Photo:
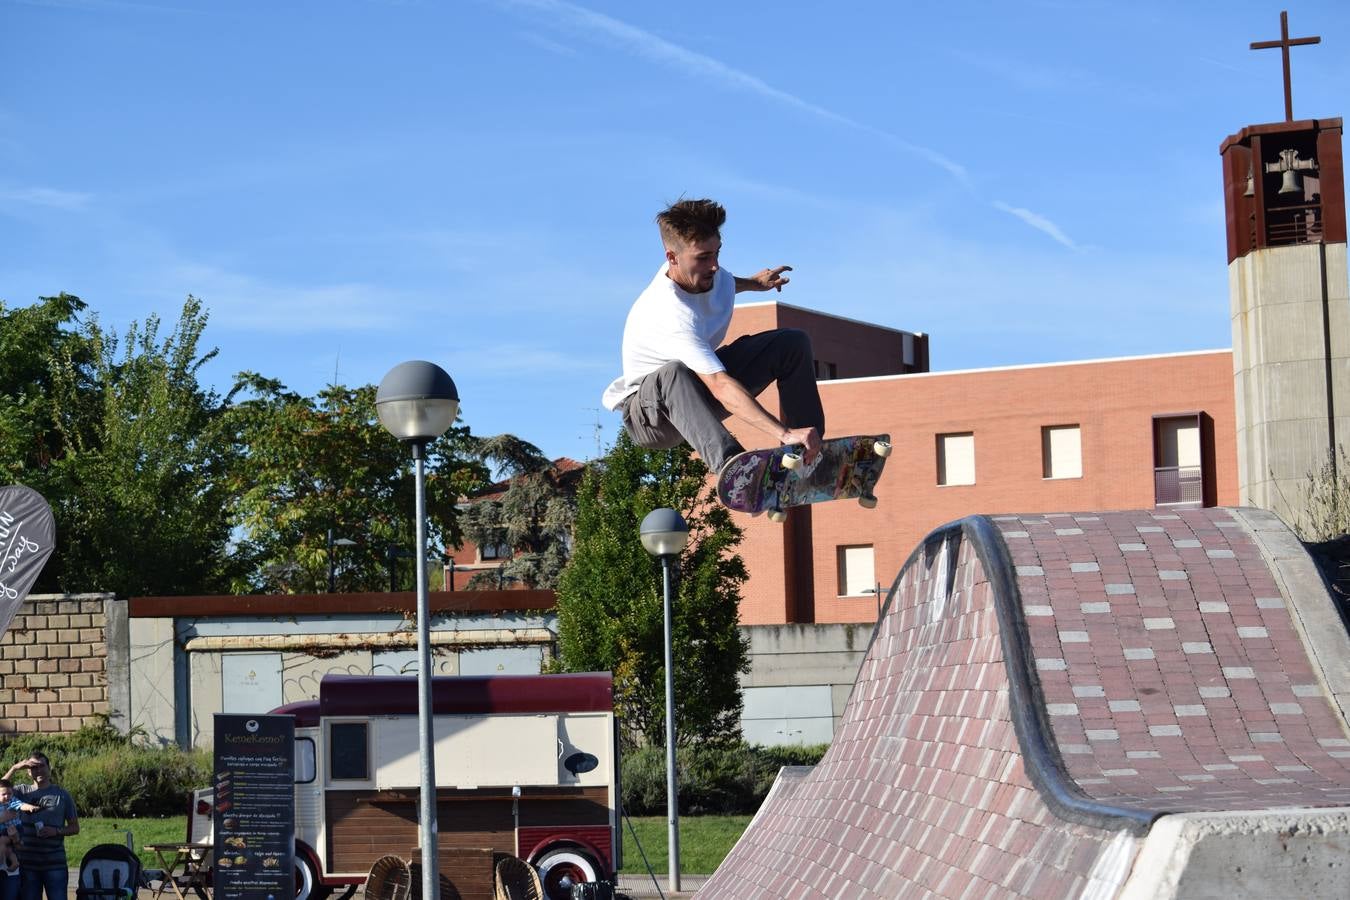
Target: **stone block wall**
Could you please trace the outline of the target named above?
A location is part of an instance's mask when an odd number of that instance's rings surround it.
[[[110,712],[107,640],[109,594],[81,594],[77,595],[33,595],[26,599],[0,640],[0,737],[31,733],[70,733]]]

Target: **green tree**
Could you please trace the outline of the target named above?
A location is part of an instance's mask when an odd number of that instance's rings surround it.
[[[87,373],[92,354],[85,336],[76,327],[86,304],[73,295],[63,293],[54,297],[42,297],[34,306],[10,308],[0,301],[0,484],[25,483],[43,493],[50,463],[63,452],[52,403],[57,360],[63,360],[78,373]],[[88,397],[90,384],[80,386]]]
[[[684,446],[662,451],[642,450],[623,431],[608,456],[589,469],[580,487],[573,556],[558,586],[560,666],[567,671],[610,670],[616,675],[616,704],[627,727],[629,743],[660,744],[664,739],[664,641],[661,567],[639,543],[639,526],[648,512],[661,506],[677,509],[690,526],[690,541],[679,561],[673,623],[677,734],[680,744],[738,738],[742,703],[737,675],[748,670],[748,643],[737,627],[740,587],[748,577],[742,560],[733,553],[742,535],[706,484],[707,468]]]
[[[499,477],[506,476],[507,481],[487,488],[487,494],[471,501],[463,512],[464,535],[480,547],[507,546],[513,556],[498,571],[478,573],[468,582],[469,589],[490,589],[498,585],[500,579],[511,579],[529,588],[554,589],[568,558],[568,547],[575,515],[575,495],[581,472],[579,468],[564,467],[549,461],[535,445],[508,434],[479,440],[477,454],[493,465]]]
[[[220,426],[228,400],[198,383],[200,369],[218,353],[199,349],[208,318],[199,301],[189,296],[170,335],[161,339],[158,315],[130,325],[123,339],[104,329],[92,316],[74,338],[58,340],[50,360],[50,405],[34,409],[37,423],[47,419],[51,431],[37,449],[37,462],[43,469],[37,485],[53,506],[59,543],[49,573],[62,591],[108,590],[121,595],[206,593],[224,587],[230,575],[228,501],[225,478],[235,454]],[[84,307],[76,298],[63,295],[43,301],[48,310],[78,312]]]
[[[410,452],[379,424],[374,405],[376,386],[329,386],[312,399],[290,391],[278,381],[243,372],[236,387],[242,397],[230,414],[233,439],[242,457],[233,474],[234,520],[244,536],[238,550],[249,570],[235,585],[237,591],[322,592],[328,588],[328,532],[357,544],[335,549],[334,570],[339,591],[370,591],[387,589],[390,548],[405,551],[413,545],[414,490]],[[456,501],[487,483],[487,469],[473,454],[476,446],[466,427],[457,426],[429,446],[426,463],[428,547],[460,545],[461,533]],[[412,588],[414,566],[406,559],[398,568],[400,587]]]

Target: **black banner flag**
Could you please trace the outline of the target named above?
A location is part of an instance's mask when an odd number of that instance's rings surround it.
[[[21,485],[0,488],[0,636],[4,633],[34,584],[54,548],[55,528],[53,517],[47,502],[38,492]]]

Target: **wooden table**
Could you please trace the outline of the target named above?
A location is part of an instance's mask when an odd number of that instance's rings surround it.
[[[203,890],[206,885],[206,876],[209,869],[212,845],[195,843],[165,843],[145,845],[144,849],[154,854],[163,869],[163,877],[151,895],[158,899],[168,887],[179,900],[187,900],[182,888],[195,889],[199,895],[204,896]]]

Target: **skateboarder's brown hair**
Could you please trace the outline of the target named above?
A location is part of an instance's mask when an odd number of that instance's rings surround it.
[[[685,200],[680,199],[658,214],[656,218],[664,247],[677,250],[696,242],[721,235],[720,230],[726,219],[726,211],[721,205],[710,199]]]

